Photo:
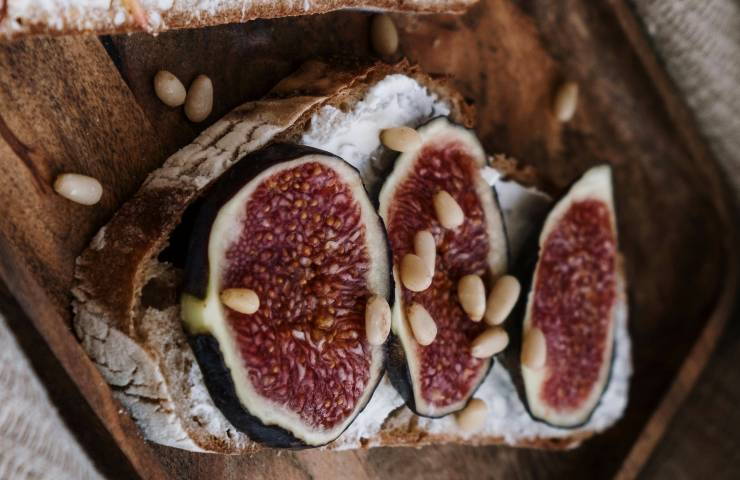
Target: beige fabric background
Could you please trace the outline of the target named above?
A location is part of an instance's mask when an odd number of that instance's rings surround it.
[[[72,480],[95,479],[100,477],[73,437],[68,431],[50,401],[44,388],[33,372],[11,332],[4,317],[0,314],[0,479],[37,479]]]
[[[740,201],[740,0],[636,0],[632,3],[643,20],[666,67],[694,111],[702,130],[715,154],[728,173]],[[40,382],[35,376],[3,319],[0,315],[0,425],[0,479],[95,479],[100,477],[85,454],[65,427]]]
[[[700,127],[715,155],[727,172],[735,191],[736,200],[740,200],[740,0],[633,0],[634,5],[654,43],[657,51],[672,78],[684,95],[689,106],[693,109]]]

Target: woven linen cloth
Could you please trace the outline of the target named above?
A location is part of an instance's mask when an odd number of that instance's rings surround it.
[[[36,376],[7,325],[5,318],[0,316],[0,479],[32,479],[77,480],[101,478],[73,436],[69,432],[52,404],[42,384]]]
[[[740,0],[632,0],[634,8],[643,21],[661,59],[681,92],[696,115],[700,128],[717,158],[725,169],[736,192],[736,198],[740,200]],[[87,457],[63,423],[10,332],[4,319],[0,316],[0,430],[0,479],[95,479],[100,477]]]
[[[700,128],[715,156],[727,174],[735,194],[736,201],[740,200],[740,0],[633,0],[635,8],[655,46],[657,52],[668,72],[693,111]]]

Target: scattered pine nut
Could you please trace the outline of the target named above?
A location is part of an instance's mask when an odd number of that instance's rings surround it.
[[[559,86],[554,99],[553,107],[553,111],[557,119],[563,122],[568,122],[574,115],[577,107],[579,88],[575,82],[569,81]]]
[[[451,229],[455,229],[463,223],[464,219],[464,213],[462,209],[455,199],[447,192],[443,190],[437,193],[433,198],[433,203],[438,221],[444,228]]]
[[[365,316],[365,322],[367,339],[370,344],[375,346],[383,344],[387,338],[391,327],[391,310],[387,300],[383,297],[378,295],[373,295],[368,301],[366,305]]]
[[[409,290],[416,292],[420,292],[426,290],[431,284],[433,276],[428,270],[426,264],[422,258],[414,254],[408,254],[403,257],[400,269],[400,273],[402,284]]]
[[[414,239],[414,250],[417,255],[422,258],[429,272],[434,276],[436,256],[436,243],[434,238],[430,231],[426,230],[416,232]]]
[[[498,279],[491,290],[486,303],[485,320],[487,324],[492,326],[502,324],[511,312],[517,301],[521,291],[521,286],[517,278],[510,275],[504,275]]]
[[[259,298],[254,290],[243,288],[232,288],[221,291],[220,298],[222,303],[229,308],[243,314],[254,314],[259,308],[260,303]]]
[[[405,126],[401,126],[382,130],[380,133],[380,139],[384,146],[392,150],[399,152],[406,152],[418,149],[422,143],[420,135],[415,129]]]
[[[459,427],[467,433],[474,433],[482,428],[488,415],[488,406],[483,400],[476,398],[472,398],[464,409],[456,414],[456,420]]]
[[[70,173],[59,174],[54,183],[54,190],[60,195],[67,199],[82,205],[93,205],[99,202],[102,196],[103,190],[101,183],[96,179],[92,177],[80,174]]]
[[[170,107],[176,107],[181,105],[185,102],[186,96],[186,91],[184,86],[180,80],[175,75],[168,71],[164,70],[160,70],[154,77],[154,89],[157,96],[164,104]]]
[[[397,52],[399,41],[398,32],[392,19],[387,14],[377,14],[372,17],[370,28],[371,42],[373,50],[377,53],[383,56],[390,56]]]
[[[205,75],[198,75],[191,84],[186,96],[185,105],[185,114],[190,121],[197,123],[206,119],[211,113],[213,105],[213,84],[209,77]]]
[[[426,309],[422,305],[415,303],[408,308],[407,314],[409,323],[414,337],[419,344],[423,346],[430,345],[436,337],[437,333],[437,327],[434,320]]]
[[[471,355],[477,358],[488,358],[501,352],[508,346],[509,340],[507,332],[502,327],[490,327],[483,332],[472,342],[471,349]]]
[[[524,335],[524,341],[522,346],[521,359],[522,364],[529,368],[537,370],[543,368],[546,362],[547,350],[546,339],[541,329],[532,326]]]
[[[457,289],[458,299],[463,309],[473,321],[478,322],[481,320],[485,312],[486,306],[485,287],[481,278],[476,275],[465,275],[459,280]]]

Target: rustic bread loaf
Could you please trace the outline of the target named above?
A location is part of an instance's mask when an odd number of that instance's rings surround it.
[[[152,33],[181,28],[192,28],[247,21],[259,18],[272,18],[323,13],[339,9],[360,8],[423,13],[460,13],[478,0],[370,0],[366,1],[348,0],[288,0],[284,1],[264,0],[251,1],[213,0],[200,1],[192,0],[0,0],[0,37],[15,37],[30,34],[53,34],[92,33],[101,34],[146,31]]]
[[[448,115],[453,121],[471,127],[474,110],[442,79],[432,79],[405,62],[394,65],[377,64],[367,67],[334,67],[311,61],[293,75],[283,80],[263,99],[242,105],[221,119],[151,173],[138,192],[95,237],[89,247],[78,259],[74,292],[75,329],[79,339],[121,401],[151,441],[187,450],[232,453],[253,451],[261,447],[233,427],[213,404],[181,325],[178,299],[181,270],[159,258],[189,205],[241,156],[276,141],[302,143],[332,151],[357,167],[371,192],[377,184],[387,156],[377,143],[378,129],[401,124],[416,126],[438,115]],[[626,382],[629,375],[629,342],[624,328],[614,374],[617,387],[609,391],[611,405],[596,422],[576,431],[556,431],[548,427],[527,426],[513,388],[502,401],[509,404],[509,414],[493,404],[495,420],[476,434],[464,434],[450,417],[438,420],[420,419],[403,406],[400,398],[385,378],[365,410],[338,440],[323,448],[353,448],[383,445],[419,445],[436,442],[495,443],[565,448],[612,424],[620,417],[626,401]],[[531,182],[532,171],[518,169],[512,161],[495,156],[493,164],[504,175]],[[498,388],[504,374],[499,366],[482,388]],[[354,122],[361,131],[364,149],[352,145],[357,132],[347,131],[348,122]],[[513,424],[506,424],[508,415],[515,419]]]

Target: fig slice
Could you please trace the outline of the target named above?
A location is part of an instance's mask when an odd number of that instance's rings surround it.
[[[462,307],[457,293],[459,280],[467,275],[476,275],[482,278],[487,289],[506,271],[508,260],[507,246],[502,214],[494,192],[481,176],[481,168],[487,164],[487,157],[475,134],[440,117],[419,128],[421,145],[398,156],[393,170],[382,187],[379,202],[379,212],[385,223],[392,252],[396,302],[393,308],[391,338],[389,342],[387,365],[390,380],[414,412],[421,416],[440,417],[463,409],[492,365],[492,358],[477,358],[471,355],[472,343],[486,328],[486,323],[472,320]],[[415,236],[422,231],[431,232],[436,246],[433,276],[430,286],[418,292],[412,291],[403,284],[400,273],[405,255],[414,254]],[[408,309],[419,304],[432,316],[437,328],[437,334],[429,345],[423,346],[415,337],[408,320]],[[449,205],[453,214],[440,221]]]
[[[523,321],[515,335],[521,339],[520,378],[514,375],[519,392],[533,418],[557,427],[574,428],[587,422],[598,403],[607,385],[613,356],[614,330],[617,312],[626,310],[624,291],[624,280],[619,261],[616,220],[612,191],[611,171],[609,166],[603,165],[590,169],[578,180],[548,214],[539,237],[538,257],[529,284],[529,295],[522,298]]]
[[[316,149],[285,144],[277,144],[247,155],[219,179],[198,211],[190,243],[184,290],[181,300],[182,317],[211,395],[228,420],[255,440],[277,447],[321,446],[337,438],[365,406],[383,374],[385,345],[370,345],[365,330],[365,308],[369,298],[378,295],[388,300],[391,293],[388,245],[383,227],[364,189],[358,171],[339,158]],[[258,296],[258,308],[241,313],[226,306],[219,296],[226,290],[235,295],[252,290]]]

